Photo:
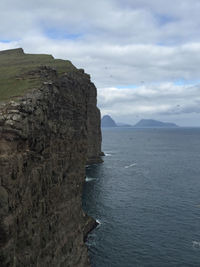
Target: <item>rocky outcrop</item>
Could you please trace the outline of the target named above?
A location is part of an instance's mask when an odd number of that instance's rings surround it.
[[[115,121],[108,115],[105,115],[101,120],[101,127],[117,127],[117,125]]]
[[[28,91],[25,95],[14,100],[5,102],[0,105],[0,258],[1,266],[15,266],[19,267],[36,266],[40,267],[51,266],[76,266],[85,267],[90,265],[87,252],[87,248],[84,242],[85,235],[95,226],[95,221],[84,213],[82,209],[82,187],[84,182],[86,162],[92,163],[101,161],[101,145],[100,114],[96,106],[96,88],[90,81],[89,77],[82,70],[61,75],[51,68],[43,66],[29,73],[29,75],[40,77],[42,81],[42,86]]]

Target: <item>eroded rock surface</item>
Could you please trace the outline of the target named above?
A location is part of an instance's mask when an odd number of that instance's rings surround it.
[[[67,73],[58,78],[56,71],[50,68],[42,67],[29,75],[40,75],[44,81],[41,88],[32,89],[24,96],[16,100],[0,104],[0,266],[15,266],[19,267],[36,266],[40,267],[51,266],[81,266],[79,267],[90,266],[86,246],[84,242],[84,234],[95,225],[95,221],[82,211],[82,187],[84,182],[86,162],[93,163],[100,162],[101,146],[100,113],[96,106],[96,88],[90,81],[89,76],[80,71],[73,73]]]

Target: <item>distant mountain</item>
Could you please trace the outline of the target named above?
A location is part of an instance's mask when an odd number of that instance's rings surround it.
[[[117,127],[117,125],[113,119],[108,115],[105,115],[101,120],[101,127]]]
[[[132,127],[132,125],[123,123],[117,123],[117,126],[120,127]]]
[[[136,127],[141,128],[145,128],[149,127],[149,128],[153,127],[151,128],[156,127],[166,127],[166,128],[170,127],[168,128],[179,127],[174,123],[163,122],[151,119],[143,119],[141,120],[133,126]]]

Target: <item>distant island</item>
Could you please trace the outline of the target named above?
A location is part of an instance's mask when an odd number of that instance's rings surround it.
[[[180,127],[174,123],[164,122],[159,121],[151,119],[143,119],[141,120],[133,126],[139,128],[155,128],[159,127],[159,128],[163,127],[167,128],[171,128]]]
[[[133,127],[132,125],[124,123],[119,123],[115,122],[113,118],[110,117],[112,116],[106,115],[102,117],[101,122],[101,127],[104,127],[102,128],[107,127]]]
[[[101,127],[117,127],[117,125],[115,121],[108,115],[105,115],[101,120]]]
[[[101,122],[101,127],[127,127],[144,128],[173,128],[180,127],[174,123],[167,122],[163,122],[151,119],[142,119],[134,125],[132,125],[124,123],[119,123],[115,122],[113,118],[110,117],[112,116],[106,115],[102,117]]]

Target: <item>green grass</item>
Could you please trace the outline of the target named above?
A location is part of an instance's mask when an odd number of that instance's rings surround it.
[[[25,94],[28,89],[36,88],[40,86],[42,82],[41,80],[37,78],[33,79],[32,77],[30,80],[30,75],[27,75],[28,72],[42,66],[46,66],[51,67],[57,70],[58,74],[61,75],[67,72],[73,72],[77,70],[70,61],[65,60],[55,59],[50,55],[38,54],[25,54],[22,49],[14,49],[12,50],[0,51],[0,101],[4,101],[21,96]]]

